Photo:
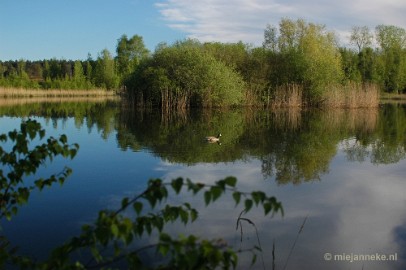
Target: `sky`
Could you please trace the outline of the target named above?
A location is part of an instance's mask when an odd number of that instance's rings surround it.
[[[124,33],[129,37],[136,34],[143,37],[145,44],[152,52],[160,42],[172,43],[185,38],[195,38],[201,41],[237,42],[242,41],[259,47],[263,40],[263,33],[267,24],[277,26],[282,18],[297,19],[301,18],[313,23],[324,24],[328,30],[335,31],[339,37],[342,44],[347,45],[350,31],[353,26],[367,26],[372,30],[379,24],[394,25],[406,29],[406,0],[342,0],[338,1],[316,0],[164,0],[0,0],[0,61],[24,59],[29,60],[37,60],[54,58],[71,60],[87,59],[89,52],[94,59],[105,47],[114,54],[117,41]]]

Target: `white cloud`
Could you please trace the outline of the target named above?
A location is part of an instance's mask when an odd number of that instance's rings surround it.
[[[404,17],[406,13],[406,3],[402,0],[349,0],[335,1],[311,0],[307,1],[293,0],[284,1],[280,0],[202,0],[198,1],[180,0],[164,0],[155,4],[159,11],[169,27],[183,32],[189,37],[196,38],[202,41],[236,42],[240,40],[258,45],[263,42],[263,31],[267,23],[278,25],[281,18],[286,17],[293,19],[302,18],[315,23],[325,24],[329,30],[337,31],[342,39],[346,39],[352,26],[369,26],[372,30],[378,24],[390,24],[406,28]]]

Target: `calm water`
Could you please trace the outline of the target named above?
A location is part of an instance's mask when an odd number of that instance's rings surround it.
[[[23,118],[30,116],[38,120],[46,129],[48,135],[67,134],[70,142],[80,144],[79,153],[73,161],[57,160],[38,174],[45,175],[57,172],[66,164],[75,171],[63,186],[56,185],[32,196],[28,205],[22,207],[18,215],[11,222],[1,221],[2,231],[23,253],[43,258],[52,247],[79,233],[82,225],[94,221],[99,209],[119,207],[122,197],[137,194],[145,188],[148,179],[158,177],[168,180],[180,176],[207,183],[232,175],[237,177],[239,190],[261,190],[276,196],[282,203],[286,214],[263,218],[262,209],[252,211],[245,216],[256,223],[263,251],[253,268],[262,269],[262,256],[267,269],[299,269],[406,269],[406,107],[402,105],[386,105],[376,110],[291,111],[287,110],[273,112],[242,110],[216,111],[196,111],[166,115],[156,111],[133,111],[121,108],[116,102],[77,102],[0,105],[0,133],[16,128]],[[244,224],[243,242],[240,242],[240,231],[235,230],[236,220],[243,206],[236,207],[229,196],[222,197],[218,202],[206,208],[200,195],[195,198],[185,195],[170,199],[177,202],[187,199],[199,209],[199,218],[193,225],[169,226],[168,230],[175,235],[192,233],[209,238],[223,237],[233,247],[245,249],[257,244],[255,230],[248,224]],[[396,261],[339,261],[339,256],[352,255],[396,255]],[[223,134],[221,144],[207,144],[202,139],[208,135],[216,135],[219,131]],[[246,269],[250,258],[248,254],[240,256],[240,269]],[[144,255],[153,257],[153,253]]]

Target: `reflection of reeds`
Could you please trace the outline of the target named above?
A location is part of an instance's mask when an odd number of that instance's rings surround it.
[[[381,97],[381,103],[393,103],[400,104],[398,103],[405,104],[406,102],[406,94],[388,93],[381,93],[380,99]]]
[[[15,98],[20,97],[59,97],[90,96],[113,96],[117,94],[113,91],[109,91],[101,89],[77,90],[53,89],[46,90],[40,89],[34,89],[12,88],[8,88],[0,87],[0,97],[11,97]]]
[[[326,107],[333,108],[366,108],[377,107],[379,104],[379,90],[377,85],[373,84],[368,84],[350,83],[343,86],[339,85],[332,85],[328,87],[324,92],[322,96],[322,105]]]
[[[286,109],[272,110],[273,120],[273,122],[276,128],[283,130],[295,130],[299,128],[301,124],[302,120],[301,115],[302,117],[301,110],[298,108],[290,108]]]
[[[190,117],[189,116],[189,112],[185,107],[181,107],[176,110],[169,110],[166,108],[162,108],[161,111],[161,122],[163,126],[168,126],[172,124],[176,123],[176,125],[182,124],[182,125],[187,123]]]
[[[373,108],[351,109],[332,109],[324,111],[323,115],[323,119],[325,124],[326,129],[330,129],[334,131],[340,128],[349,132],[358,131],[365,133],[373,132],[376,127],[378,119],[378,107]]]

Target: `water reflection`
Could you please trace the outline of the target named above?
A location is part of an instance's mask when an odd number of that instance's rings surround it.
[[[263,178],[274,178],[279,184],[294,183],[317,180],[329,171],[329,165],[332,159],[337,153],[338,145],[342,147],[349,160],[362,161],[368,158],[375,164],[395,163],[405,158],[406,115],[404,107],[396,106],[386,106],[380,110],[350,110],[308,111],[290,110],[269,112],[246,110],[220,111],[195,111],[191,114],[165,115],[142,111],[136,113],[121,111],[117,137],[121,149],[131,149],[135,151],[145,148],[166,161],[191,165],[203,162],[228,162],[250,158],[261,160]],[[222,132],[221,147],[208,146],[202,142],[205,135]]]
[[[247,215],[258,227],[266,268],[287,269],[405,269],[406,249],[405,181],[406,167],[406,106],[391,104],[375,110],[302,110],[262,111],[246,109],[230,110],[195,111],[164,114],[155,110],[132,110],[114,102],[98,102],[41,103],[0,106],[1,131],[8,129],[6,116],[18,117],[37,116],[53,133],[66,133],[71,140],[81,145],[81,150],[71,165],[75,173],[63,188],[38,195],[13,224],[3,226],[20,245],[41,248],[43,238],[49,235],[49,231],[39,232],[41,226],[31,225],[38,229],[35,236],[29,234],[25,224],[45,224],[60,238],[69,231],[77,233],[83,221],[90,222],[100,208],[115,208],[123,196],[139,192],[151,176],[169,179],[181,176],[208,183],[229,175],[238,176],[240,190],[261,190],[276,196],[284,205],[285,217],[263,218],[262,210],[254,211]],[[226,196],[218,203],[205,208],[200,197],[175,197],[176,201],[190,200],[201,212],[197,223],[186,227],[176,225],[170,230],[175,234],[192,233],[211,238],[223,237],[234,247],[248,248],[256,244],[255,231],[248,225],[244,226],[243,242],[240,242],[240,232],[235,230],[235,222],[242,209]],[[360,262],[324,261],[324,253],[386,254],[397,253],[398,262],[366,261]],[[221,144],[207,144],[204,140],[205,136],[222,133]],[[241,269],[246,269],[250,262],[250,256],[240,256]],[[56,218],[44,217],[43,212],[50,213]],[[254,268],[262,269],[260,258]],[[306,222],[300,234],[298,233],[306,217]],[[27,241],[27,235],[36,239]]]

